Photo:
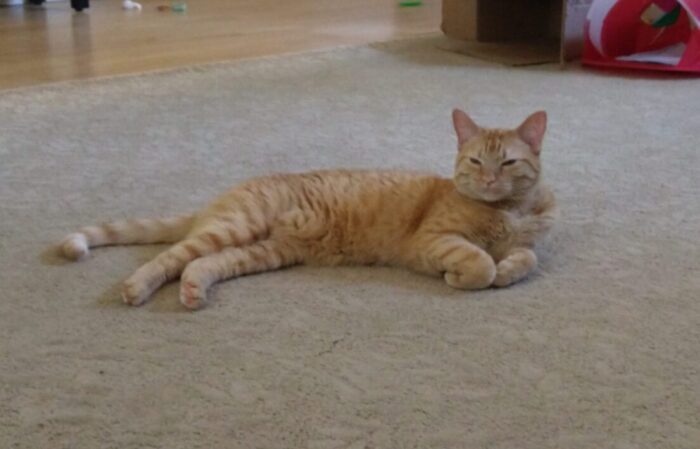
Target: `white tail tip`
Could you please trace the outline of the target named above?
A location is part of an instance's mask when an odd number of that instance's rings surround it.
[[[61,250],[63,255],[70,260],[80,260],[89,254],[89,248],[86,236],[81,233],[74,233],[67,236],[61,243]]]

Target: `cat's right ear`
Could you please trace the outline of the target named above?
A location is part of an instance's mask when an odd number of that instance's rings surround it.
[[[452,113],[454,128],[458,138],[458,142],[460,147],[479,133],[479,126],[463,111],[459,109],[454,109]]]

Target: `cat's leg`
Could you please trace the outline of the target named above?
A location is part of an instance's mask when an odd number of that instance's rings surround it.
[[[246,226],[232,227],[216,225],[202,230],[178,243],[138,269],[123,285],[122,296],[125,303],[132,305],[140,305],[148,299],[152,293],[166,282],[178,277],[189,263],[198,258],[218,252],[228,246],[241,246],[249,244],[255,240],[256,236]]]
[[[118,221],[92,226],[83,227],[77,233],[68,234],[59,245],[61,252],[65,257],[74,260],[79,260],[87,256],[90,248],[108,245],[142,244],[159,243],[169,243],[176,242],[184,238],[190,232],[196,216],[189,215],[180,217],[148,219],[134,219]]]
[[[508,253],[496,266],[496,277],[493,283],[494,286],[503,287],[513,284],[525,278],[533,272],[537,266],[537,257],[533,250],[526,248],[515,248]]]
[[[273,270],[299,263],[302,259],[302,249],[297,245],[277,239],[269,239],[246,246],[240,247],[228,247],[217,253],[194,260],[185,269],[181,277],[180,301],[189,309],[199,309],[205,304],[207,289],[213,284],[222,280],[243,275]]]
[[[440,272],[444,272],[444,279],[449,286],[459,289],[481,289],[489,287],[493,282],[496,276],[496,267],[493,258],[482,249],[457,235],[445,235],[434,238],[428,246],[427,257],[427,264]]]

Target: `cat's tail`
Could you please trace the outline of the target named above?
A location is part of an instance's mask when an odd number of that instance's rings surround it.
[[[77,232],[67,235],[60,244],[60,250],[63,256],[72,260],[79,260],[88,255],[90,248],[109,245],[147,244],[158,243],[172,243],[183,239],[190,232],[195,220],[195,215],[188,215],[179,217],[152,219],[134,219],[112,222],[99,225],[84,227]]]

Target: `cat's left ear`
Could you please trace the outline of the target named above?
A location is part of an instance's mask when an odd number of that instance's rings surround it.
[[[532,114],[518,127],[517,132],[520,138],[529,145],[535,154],[539,154],[541,150],[541,145],[545,134],[547,123],[547,115],[545,111],[539,111]]]

